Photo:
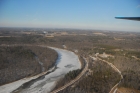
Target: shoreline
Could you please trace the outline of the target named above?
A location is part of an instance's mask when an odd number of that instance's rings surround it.
[[[45,78],[45,79],[38,81],[37,80],[38,84],[40,81],[40,84],[43,83],[45,83],[45,85],[41,86],[39,85],[40,87],[40,88],[42,87],[43,89],[43,90],[41,89],[41,91],[45,92],[45,89],[47,93],[48,89],[50,92],[53,88],[51,88],[51,87],[55,85],[54,82],[58,81],[56,80],[60,78],[71,70],[75,70],[76,69],[81,68],[81,63],[79,61],[79,57],[74,53],[70,51],[63,49],[58,49],[58,48],[54,50],[58,53],[60,52],[61,56],[60,54],[60,58],[59,59],[59,55],[57,60],[56,63],[55,67],[56,65],[58,68],[57,70],[56,67],[55,68],[56,70],[52,69],[54,68],[54,66],[45,72],[44,72],[32,77],[27,77],[19,80],[12,83],[9,83],[1,86],[1,91],[0,93],[5,93],[9,91],[9,92],[12,91],[12,92],[17,89],[24,84],[29,82],[43,76],[44,74]],[[75,66],[71,68],[67,68],[64,66],[69,64],[73,64]],[[47,87],[47,91],[44,87],[45,87],[48,86],[49,88],[49,90]],[[52,73],[51,74],[50,69],[51,71],[54,70],[54,73]],[[37,83],[36,84],[32,86],[32,87],[36,88],[33,86],[36,86]],[[7,86],[10,89],[6,90]],[[52,83],[51,84],[49,83],[50,81],[50,79]],[[25,90],[28,91],[28,88]],[[48,80],[46,81],[44,82],[44,80]],[[57,62],[59,61],[60,63]],[[53,74],[56,73],[58,74]],[[12,85],[14,84],[15,86]],[[46,45],[45,47],[47,47]],[[64,57],[61,57],[62,56]],[[57,77],[58,76],[60,77]]]

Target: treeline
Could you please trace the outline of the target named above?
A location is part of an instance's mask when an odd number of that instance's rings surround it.
[[[54,89],[53,90],[57,89],[63,86],[68,83],[72,80],[76,78],[80,73],[81,71],[81,69],[79,69],[71,71],[64,76],[64,78],[61,78],[57,83]]]
[[[140,58],[140,51],[127,51],[126,54],[127,57],[137,56],[135,57]]]
[[[4,37],[0,37],[0,44],[18,44],[16,43],[21,44],[33,44],[38,43],[42,40],[40,39],[44,37],[41,36],[39,35],[19,35],[21,36],[16,36]]]
[[[44,67],[45,67],[45,71],[49,69],[50,67],[54,65],[57,58],[57,54],[54,50],[47,48],[40,47],[34,46],[11,46],[7,47],[1,46],[0,49],[0,81],[0,85],[2,85],[11,82],[21,79],[25,77],[29,77],[30,76],[36,75],[42,72],[41,67],[41,66],[37,60],[36,60],[35,56],[37,56],[41,62],[42,62]]]
[[[18,31],[22,31],[19,29],[15,31],[11,29],[8,29],[3,31],[1,29],[1,36],[12,36],[10,37],[1,37],[0,40],[1,41],[0,44],[6,43],[7,44],[19,43],[22,44],[24,43],[29,44],[37,44],[35,43],[42,44],[48,44],[54,46],[59,46],[59,47],[64,44],[67,45],[72,48],[78,48],[79,46],[79,50],[81,48],[90,48],[95,45],[99,45],[100,48],[100,46],[111,49],[114,48],[119,48],[119,47],[127,49],[133,48],[134,49],[139,49],[140,43],[137,42],[140,42],[139,35],[140,34],[135,34],[135,36],[127,36],[130,34],[126,33],[124,34],[120,34],[120,32],[115,33],[109,32],[111,33],[105,32],[100,32],[105,34],[108,36],[96,36],[92,33],[95,31],[91,32],[86,31],[84,32],[88,35],[72,35],[54,36],[53,38],[49,38],[45,37],[39,33],[39,31],[33,34],[28,34],[28,35]],[[115,40],[114,37],[119,38],[119,37],[123,39],[125,40]],[[68,30],[68,33],[80,33],[80,31],[78,32],[74,31],[70,32]],[[28,32],[33,32],[31,31],[25,30]],[[52,33],[56,31],[51,30]],[[115,46],[117,47],[112,47],[112,45]],[[121,37],[119,36],[121,35]],[[13,37],[14,36],[16,37]]]

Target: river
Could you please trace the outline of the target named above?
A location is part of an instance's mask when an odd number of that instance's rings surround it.
[[[0,86],[0,93],[48,93],[54,88],[57,81],[61,78],[67,73],[72,70],[79,69],[81,68],[81,64],[80,63],[77,55],[70,51],[65,50],[51,47],[49,47],[55,50],[58,54],[58,58],[56,62],[55,69],[50,73],[41,75],[33,76],[35,77],[26,78],[16,81],[12,83],[7,84],[2,86]]]

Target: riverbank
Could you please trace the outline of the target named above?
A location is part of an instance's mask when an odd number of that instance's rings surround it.
[[[74,54],[74,53],[67,50],[60,49],[54,48],[54,49],[58,54],[59,56],[56,63],[57,63],[57,68],[54,72],[50,73],[47,76],[46,74],[42,80],[39,80],[33,84],[29,87],[25,89],[23,89],[19,92],[22,93],[28,93],[26,92],[33,93],[39,93],[37,92],[45,93],[51,91],[50,89],[54,87],[55,83],[58,79],[62,77],[67,73],[72,70],[79,69],[81,66],[77,55]],[[24,79],[8,84],[4,86],[0,86],[0,93],[9,93],[18,88],[23,84],[39,77],[40,76],[35,76],[37,77],[33,77]],[[71,65],[71,67],[66,67],[67,65]]]

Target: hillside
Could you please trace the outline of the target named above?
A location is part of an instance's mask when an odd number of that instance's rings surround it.
[[[0,85],[1,85],[21,79],[27,77],[39,74],[40,73],[47,70],[54,65],[57,58],[57,54],[54,50],[47,48],[40,47],[36,46],[0,46],[0,78]]]

